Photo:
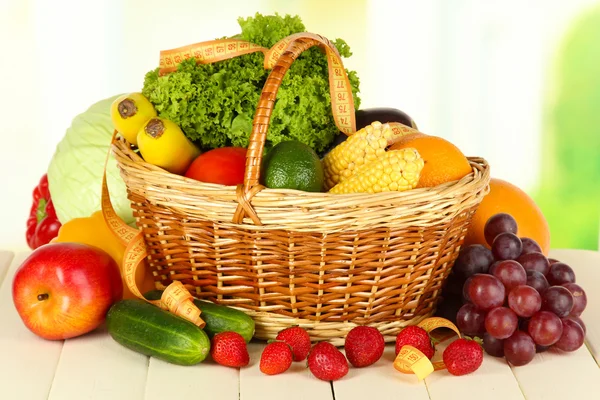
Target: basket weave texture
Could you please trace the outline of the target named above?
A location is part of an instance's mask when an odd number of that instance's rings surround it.
[[[342,345],[346,333],[357,324],[377,327],[390,342],[401,328],[417,323],[433,313],[443,284],[457,255],[472,216],[487,191],[490,177],[488,164],[482,158],[469,158],[474,172],[457,182],[403,192],[343,194],[313,193],[290,190],[266,189],[258,183],[262,151],[279,83],[295,58],[303,51],[319,43],[311,39],[301,39],[293,43],[277,62],[265,84],[255,117],[248,152],[244,186],[233,187],[203,183],[173,174],[144,162],[132,146],[120,137],[113,145],[113,151],[126,185],[138,227],[142,229],[148,253],[148,263],[154,276],[157,288],[162,289],[175,279],[181,281],[195,297],[239,308],[253,316],[256,323],[255,338],[272,339],[282,329],[296,324],[306,328],[314,340],[325,340]]]

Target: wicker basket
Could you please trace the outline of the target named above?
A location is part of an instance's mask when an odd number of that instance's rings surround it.
[[[195,297],[239,308],[253,316],[256,322],[255,338],[271,339],[283,328],[299,325],[307,329],[313,340],[327,340],[339,346],[348,331],[358,324],[377,327],[390,342],[401,328],[417,323],[434,312],[439,293],[457,255],[472,216],[489,187],[489,165],[481,158],[469,158],[474,172],[457,182],[434,187],[400,192],[339,195],[263,188],[258,182],[262,151],[270,117],[279,84],[290,65],[301,52],[319,43],[309,38],[295,41],[281,57],[267,79],[255,117],[247,155],[245,183],[237,188],[203,183],[170,173],[144,162],[125,139],[119,139],[112,148],[125,182],[138,227],[142,229],[148,253],[148,261],[158,288],[162,289],[174,280],[181,281]]]

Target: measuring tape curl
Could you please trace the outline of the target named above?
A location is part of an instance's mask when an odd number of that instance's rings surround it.
[[[437,361],[432,363],[421,351],[411,345],[406,345],[402,347],[393,364],[394,368],[399,371],[408,374],[415,374],[420,381],[436,370],[441,370],[446,368],[443,361]],[[417,325],[429,333],[438,328],[448,328],[455,332],[460,339],[461,335],[457,327],[450,321],[444,318],[436,317],[431,317],[423,320]]]

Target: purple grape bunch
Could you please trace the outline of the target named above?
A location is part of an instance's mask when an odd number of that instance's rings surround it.
[[[575,273],[569,265],[554,259],[549,259],[543,254],[540,246],[532,239],[518,236],[517,222],[510,214],[498,213],[489,219],[484,228],[484,235],[489,248],[479,244],[467,246],[461,249],[443,289],[437,314],[453,321],[464,335],[482,337],[484,350],[494,357],[505,357],[508,362],[515,366],[525,365],[533,359],[536,353],[552,348],[567,352],[575,351],[583,345],[586,329],[581,316],[587,304],[586,292],[576,282]]]

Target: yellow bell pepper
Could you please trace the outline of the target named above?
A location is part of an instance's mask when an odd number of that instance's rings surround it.
[[[73,219],[62,225],[57,236],[51,242],[73,242],[86,244],[97,247],[103,250],[111,256],[121,269],[125,250],[125,247],[115,236],[105,222],[102,211],[96,211],[90,217]],[[141,292],[144,293],[155,288],[154,281],[148,268],[139,268],[136,277],[136,281]],[[136,298],[128,288],[123,279],[123,297],[126,298]]]

